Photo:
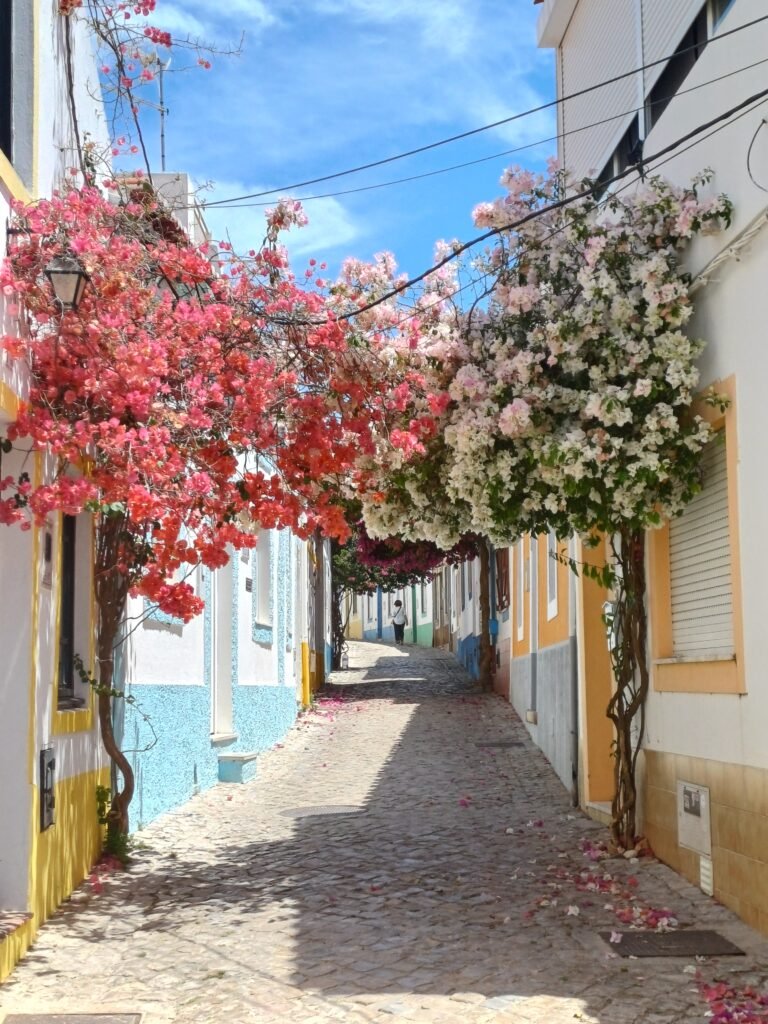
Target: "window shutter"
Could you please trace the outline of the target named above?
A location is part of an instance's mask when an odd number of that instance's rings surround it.
[[[670,523],[670,565],[673,647],[674,657],[731,657],[734,653],[731,565],[728,502],[726,448],[721,437],[707,444],[702,457],[703,487],[681,515]]]
[[[638,67],[640,50],[634,0],[591,0],[577,6],[560,48],[562,95],[570,95]],[[562,128],[569,133],[562,141],[562,158],[564,166],[578,179],[599,174],[635,115],[633,110],[642,104],[640,75],[631,75],[565,102],[562,113]],[[681,0],[664,0],[674,5]]]

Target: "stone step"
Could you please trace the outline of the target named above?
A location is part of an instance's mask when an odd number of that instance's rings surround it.
[[[0,908],[0,941],[8,937],[15,931],[23,926],[32,917],[31,913],[22,911],[10,910]]]
[[[223,752],[218,755],[218,778],[220,782],[231,783],[246,783],[256,776],[258,752],[239,752],[235,753]]]

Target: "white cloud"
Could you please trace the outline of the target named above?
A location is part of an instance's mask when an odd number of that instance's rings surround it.
[[[421,34],[421,41],[429,47],[436,47],[453,57],[467,52],[475,35],[476,7],[472,0],[392,0],[314,0],[314,6],[318,12],[343,18],[353,18],[373,24],[412,23],[417,25]]]
[[[209,0],[188,0],[183,8],[177,4],[165,2],[158,6],[157,14],[147,19],[141,19],[165,29],[181,41],[189,37],[204,44],[214,44],[225,34],[238,37],[242,31],[254,30],[260,31],[276,23],[278,19],[261,0],[229,0],[213,9]]]
[[[361,227],[341,202],[334,198],[312,201],[305,209],[310,223],[302,229],[293,228],[284,234],[282,239],[294,262],[306,257],[315,257],[320,261],[337,256],[339,250],[357,240],[361,234]],[[265,206],[245,206],[234,208],[206,207],[203,216],[216,240],[230,240],[236,253],[243,254],[259,246],[265,234]],[[201,202],[208,202],[261,191],[261,186],[252,182],[220,181],[213,187],[198,194]]]

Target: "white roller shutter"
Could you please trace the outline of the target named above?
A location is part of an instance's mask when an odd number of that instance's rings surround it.
[[[643,44],[643,63],[647,64],[668,56],[673,53],[705,4],[705,0],[642,0]],[[648,69],[645,73],[645,94],[647,95],[665,68],[663,63]]]
[[[670,525],[670,568],[673,645],[674,656],[681,658],[734,656],[731,565],[726,454],[726,447],[719,438],[707,444],[702,458],[703,480],[702,490]]]
[[[637,68],[640,64],[639,25],[634,0],[580,0],[561,45],[561,90],[565,96]],[[562,128],[567,133],[618,115],[614,120],[564,137],[562,148],[564,166],[578,179],[595,175],[601,171],[635,114],[629,112],[643,104],[641,77],[638,73],[563,103]]]

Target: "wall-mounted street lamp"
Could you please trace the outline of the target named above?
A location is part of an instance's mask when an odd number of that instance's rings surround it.
[[[52,258],[45,268],[45,274],[51,283],[55,297],[63,311],[77,310],[89,280],[88,276],[78,259],[70,255],[60,255]]]

